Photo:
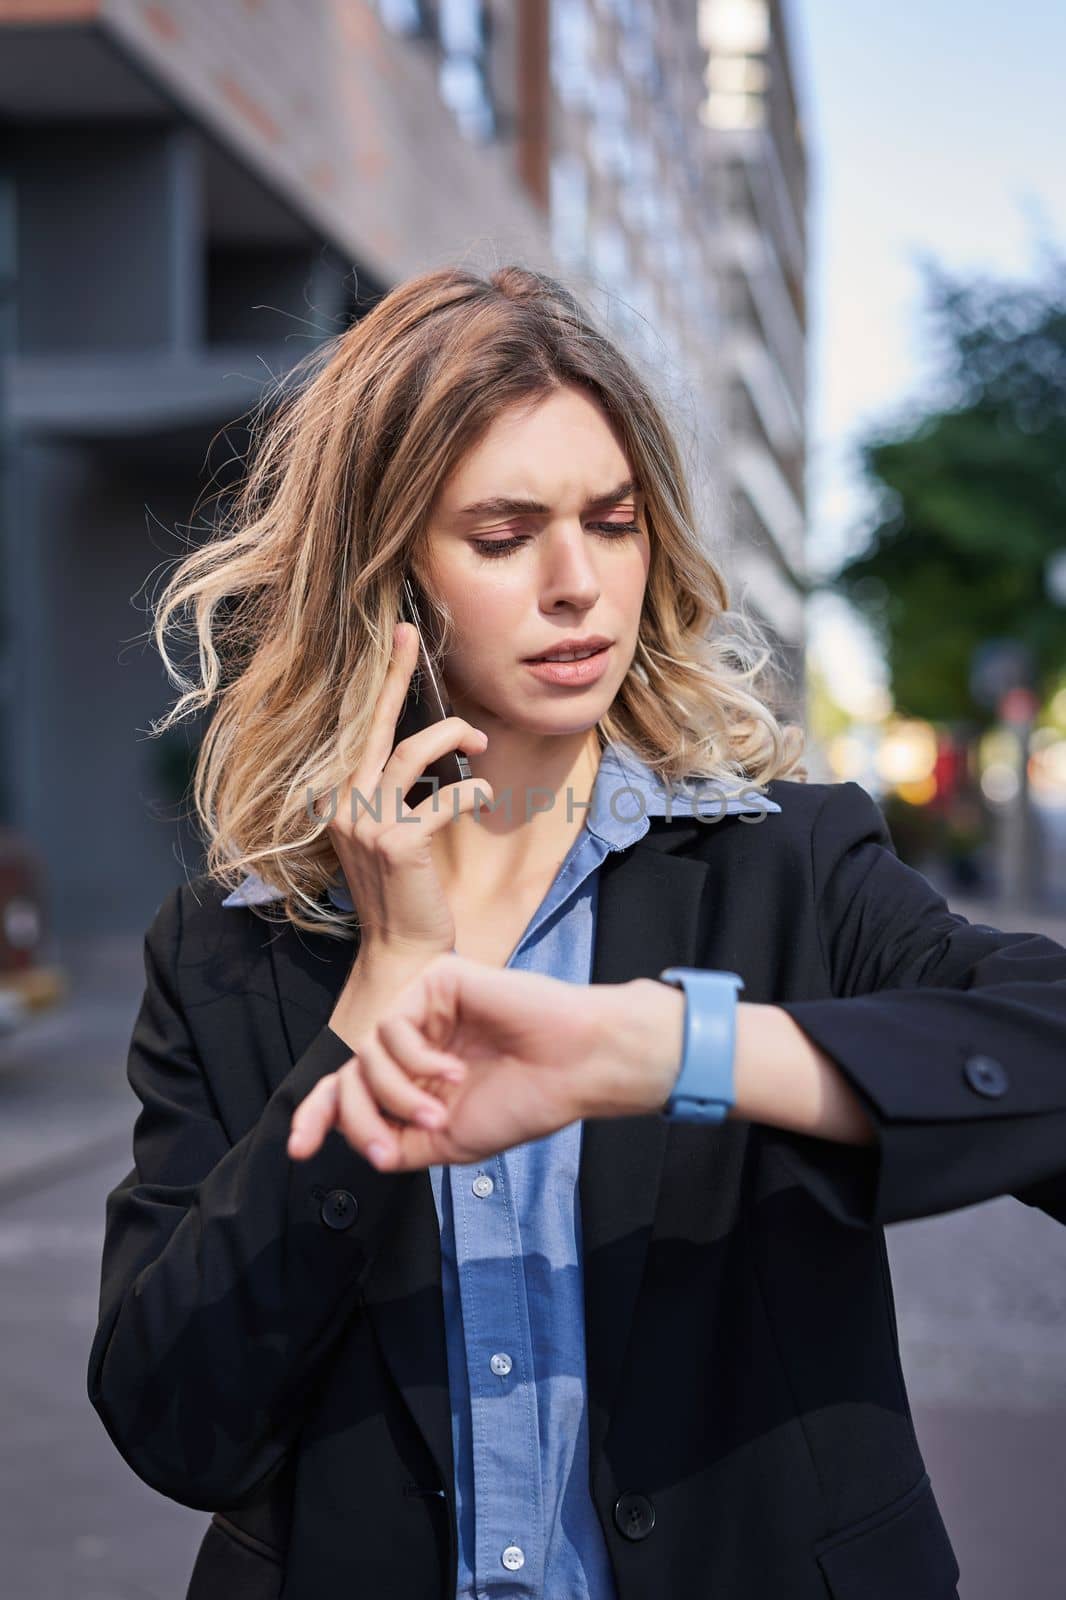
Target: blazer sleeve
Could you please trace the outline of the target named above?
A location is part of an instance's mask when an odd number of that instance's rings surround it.
[[[312,1158],[296,1163],[286,1151],[291,1113],[319,1079],[351,1057],[351,1048],[326,1025],[315,1035],[247,1134],[232,1144],[220,1119],[183,1011],[177,976],[182,917],[180,887],[165,898],[144,938],[145,988],[129,1046],[127,1077],[141,1105],[133,1131],[134,1168],[107,1196],[98,1322],[88,1363],[88,1396],[123,1458],[147,1484],[185,1505],[211,1511],[240,1506],[280,1464],[301,1426],[312,1387],[354,1308],[374,1248],[389,1185],[375,1185],[378,1200],[359,1207],[350,1227],[326,1225],[322,1199],[360,1159],[335,1128]]]
[[[898,859],[883,813],[860,784],[832,784],[811,829],[811,869],[821,951],[831,998],[781,1002],[781,1007],[838,1066],[865,1105],[878,1135],[874,1145],[851,1146],[779,1129],[764,1130],[790,1169],[840,1221],[862,1228],[947,1212],[1008,1193],[1066,1223],[1066,948],[1037,932],[1004,932],[954,913],[926,877]]]

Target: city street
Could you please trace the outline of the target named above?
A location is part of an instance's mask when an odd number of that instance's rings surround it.
[[[486,729],[469,771],[506,798],[506,828],[444,840],[458,921],[495,941],[553,860],[571,862],[574,785],[585,787],[600,736],[669,771],[859,785],[879,804],[894,846],[971,923],[1066,941],[1066,178],[1061,82],[1066,6],[843,5],[837,0],[358,0],[336,5],[140,0],[0,0],[0,1366],[0,1600],[183,1600],[211,1514],[171,1502],[128,1467],[87,1398],[109,1193],[130,1174],[139,1102],[126,1077],[150,909],[209,861],[322,863],[321,787],[395,734],[418,769],[454,777],[466,758],[433,747],[448,722]],[[588,1453],[592,1481],[624,1476],[599,1511],[665,1600],[793,1600],[796,1527],[827,1535],[822,1565],[800,1544],[803,1600],[926,1600],[906,1558],[895,1359],[885,1382],[881,1238],[871,1303],[844,1225],[801,1233],[803,1195],[767,1163],[734,1164],[774,1230],[765,1259],[727,1213],[729,1160],[699,1168],[676,1129],[663,1194],[685,1197],[676,1228],[661,1209],[612,1425]],[[901,1362],[920,1451],[960,1564],[959,1600],[1066,1600],[1066,1224],[1008,1195],[886,1229]],[[896,872],[865,871],[876,819],[854,796],[806,798],[754,851],[749,828],[724,829],[720,878],[700,840],[643,854],[604,921],[622,949],[737,966],[753,1000],[845,988],[827,970],[899,976],[924,917]],[[575,1279],[557,1227],[534,1237],[504,1168],[445,1223],[473,1401],[475,1565],[463,1593],[549,1590],[543,1600],[579,1600],[581,1562],[556,1561],[529,1506],[565,1505],[521,1420],[528,1394],[565,1393],[573,1355],[497,1293],[482,1352],[472,1306],[509,1254],[551,1287]],[[315,1600],[437,1600],[423,1478],[386,1493],[419,1466],[399,1412],[428,1393],[424,1359],[403,1375],[396,1351],[425,1344],[424,1274],[380,1289],[395,1321],[335,1365],[337,1427],[299,1429],[293,1542]],[[1059,1162],[1062,978],[954,1007],[920,1002],[925,1049],[890,1044],[886,1058],[914,1133],[902,1183],[916,1204],[922,1170],[1025,1190]],[[232,1132],[254,1123],[285,1044],[246,949],[218,952],[212,920],[184,907],[174,935],[198,1049],[238,1071],[212,1094]],[[587,1193],[588,1320],[619,1350],[640,1199],[638,1139]],[[376,896],[383,968],[416,937],[425,862],[393,850],[398,830],[366,823],[348,879],[363,912]],[[231,1300],[276,1315],[269,1213],[256,1229],[218,1229],[196,1329],[224,1327]],[[253,1415],[278,1350],[246,1320],[198,1365],[228,1386],[210,1419]],[[145,1338],[189,1459],[212,1443],[187,1406],[196,1338],[181,1342],[183,1284]],[[530,970],[572,972],[599,914],[579,883],[519,950]],[[275,967],[291,1055],[321,987],[315,950]],[[146,1191],[166,1165],[208,1207],[177,1107],[139,1162]],[[876,1063],[881,1011],[840,1000],[832,1046],[855,1074]],[[355,1213],[317,1199],[306,1238],[358,1256],[373,1196],[359,1168],[361,1227],[325,1244]],[[393,1263],[422,1262],[417,1208],[394,1207]],[[222,1541],[205,1555],[206,1589],[246,1600]],[[975,1129],[983,1113],[1024,1152],[1009,1175]],[[815,1307],[838,1344],[764,1319]],[[699,1397],[719,1350],[734,1391],[724,1409]],[[132,1405],[122,1435],[161,1439],[153,1405]],[[144,1363],[115,1348],[120,1375],[140,1396]],[[748,1295],[713,1296],[741,1257]],[[958,1124],[945,1128],[941,1073],[956,1087]],[[304,1236],[280,1242],[287,1273]],[[641,1441],[632,1477],[617,1454]]]
[[[125,1052],[143,983],[140,938],[96,941],[70,969],[71,999],[63,1008],[34,1020],[26,1032],[0,1041],[0,1253],[5,1285],[2,1309],[3,1366],[0,1405],[7,1420],[0,1469],[0,1546],[4,1550],[4,1600],[182,1600],[207,1516],[167,1500],[138,1480],[119,1456],[87,1399],[85,1365],[95,1324],[106,1193],[128,1172],[136,1100],[125,1079]]]
[[[142,983],[139,940],[97,943],[72,975],[73,997],[64,1012],[38,1020],[29,1034],[0,1042],[0,1259],[4,1267],[2,1405],[7,1421],[0,1491],[0,1541],[5,1553],[5,1600],[182,1600],[207,1515],[170,1503],[139,1481],[120,1458],[86,1399],[85,1368],[94,1322],[106,1192],[128,1171],[135,1101],[124,1077],[125,1050]],[[920,1442],[962,1569],[961,1600],[1059,1600],[1066,1552],[1059,1488],[1066,1475],[1066,1229],[1011,1197],[964,1211],[888,1229],[904,1365]],[[1016,917],[1005,923],[1066,935],[1066,923]],[[967,906],[951,903],[974,921],[997,921],[993,908]]]

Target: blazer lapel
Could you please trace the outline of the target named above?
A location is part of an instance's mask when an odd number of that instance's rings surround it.
[[[450,1399],[446,1351],[439,1227],[428,1171],[392,1174],[380,1172],[352,1150],[349,1159],[358,1165],[358,1193],[372,1213],[388,1212],[388,1229],[365,1281],[362,1302],[372,1321],[382,1355],[434,1459],[442,1484],[450,1485],[454,1478]],[[307,936],[290,928],[269,946],[289,1053],[293,1065],[328,1020],[349,971],[356,946],[323,936]],[[390,1250],[388,1238],[402,1235],[403,1250]]]
[[[599,1455],[614,1399],[651,1232],[670,1124],[654,1116],[589,1120],[583,1126],[579,1182],[583,1259],[591,1458]],[[403,1250],[380,1249],[367,1279],[364,1303],[374,1322],[382,1355],[432,1453],[443,1483],[450,1486],[454,1473],[438,1223],[428,1171],[384,1175],[352,1153],[361,1164],[359,1183],[364,1194],[377,1185],[389,1186],[390,1233],[402,1229]],[[699,826],[678,820],[660,829],[654,825],[639,843],[606,858],[600,870],[593,983],[622,983],[638,977],[655,977],[667,965],[697,965],[700,957],[700,914],[708,868],[704,861],[681,854]],[[269,944],[291,1067],[327,1022],[353,960],[353,945],[288,929]]]
[[[328,1021],[351,967],[357,945],[322,935],[306,935],[289,924],[268,942],[278,1003],[281,1011],[284,1052],[279,1052],[271,1070],[273,1091]]]

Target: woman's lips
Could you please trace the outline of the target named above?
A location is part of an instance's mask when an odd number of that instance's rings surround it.
[[[558,662],[538,661],[525,663],[541,681],[552,684],[585,686],[598,680],[606,669],[611,646],[607,645],[587,658]]]

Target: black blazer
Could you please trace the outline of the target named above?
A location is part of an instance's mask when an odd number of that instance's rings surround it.
[[[876,1119],[878,1145],[848,1146],[732,1119],[717,1127],[673,1124],[656,1115],[586,1123],[579,1186],[584,1245],[591,1490],[623,1600],[705,1595],[765,1600],[950,1600],[959,1572],[913,1429],[899,1354],[883,1224],[950,1210],[1008,1192],[1066,1222],[1066,950],[1046,937],[969,924],[896,855],[879,809],[861,786],[776,780],[769,791],[783,810],[762,820],[652,819],[646,838],[604,861],[593,982],[618,983],[677,964],[739,971],[746,1001],[781,1004],[840,1065]],[[428,1173],[378,1173],[334,1130],[308,1162],[291,1161],[285,1149],[291,1113],[317,1080],[351,1055],[327,1024],[354,947],[219,906],[224,892],[203,874],[165,897],[145,937],[146,989],[132,1035],[127,1074],[139,1101],[130,1174],[108,1195],[99,1318],[88,1367],[88,1393],[114,1443],[140,1479],[182,1504],[212,1512],[186,1600],[452,1597],[456,1566],[451,1437],[437,1222]]]

